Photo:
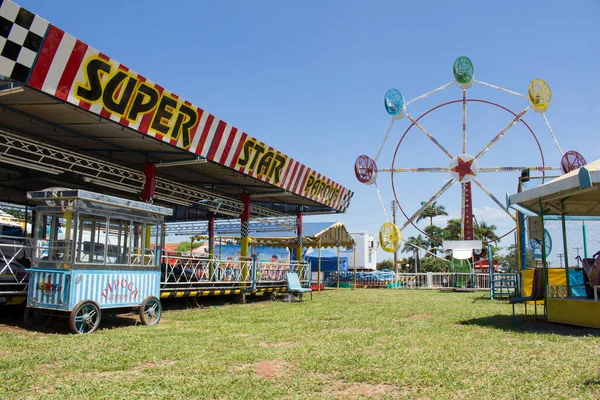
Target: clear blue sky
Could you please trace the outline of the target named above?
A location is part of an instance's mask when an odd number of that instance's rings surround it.
[[[600,82],[599,77],[600,3],[594,0],[554,1],[455,2],[435,1],[290,1],[195,1],[105,0],[101,2],[16,0],[21,5],[166,88],[353,190],[355,195],[347,214],[309,219],[344,221],[351,231],[369,231],[375,235],[386,218],[374,188],[360,184],[353,175],[353,163],[359,154],[376,155],[390,120],[383,107],[383,94],[391,87],[399,88],[408,100],[451,81],[453,60],[462,54],[472,58],[477,79],[523,93],[533,78],[546,79],[553,91],[552,105],[546,114],[563,150],[579,150],[589,162],[599,158],[598,126]],[[481,159],[481,166],[517,166],[542,164],[535,143],[523,126],[516,126]],[[474,105],[468,111],[469,152],[475,153],[510,121],[510,116],[491,107]],[[414,128],[400,147],[396,167],[447,167],[447,157]],[[412,214],[447,181],[447,174],[402,175],[395,183],[403,207]],[[423,125],[454,154],[460,153],[462,109],[454,105],[423,119]],[[473,192],[476,218],[499,226],[499,234],[508,231],[512,221],[476,187]],[[530,111],[525,117],[540,139],[547,165],[559,166],[560,156],[541,117]],[[479,178],[500,200],[516,190],[518,174],[481,174]],[[517,112],[528,106],[525,100],[489,89],[474,86],[468,96],[499,102]],[[462,96],[459,88],[455,87],[409,106],[408,112],[415,117],[434,105]],[[378,163],[380,167],[390,168],[395,147],[408,124],[406,119],[397,121]],[[438,200],[452,216],[460,216],[459,190],[456,186]],[[388,174],[382,174],[377,180],[387,207],[393,198]],[[405,237],[416,234],[412,229],[405,230]],[[379,259],[390,257],[380,251]]]

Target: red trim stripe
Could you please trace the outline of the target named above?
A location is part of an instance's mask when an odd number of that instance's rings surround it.
[[[248,135],[244,132],[242,132],[238,145],[236,149],[230,165],[228,165],[232,168],[235,168],[237,164],[237,161],[242,150],[243,146],[246,141]]]
[[[190,131],[190,143],[193,143],[196,136],[196,134],[201,135],[201,133],[197,133],[204,112],[205,111],[198,107],[196,107],[197,121]],[[202,148],[203,143],[201,141],[202,138],[200,137],[198,142],[194,151],[195,154],[200,154],[200,152]],[[186,104],[188,104],[192,107],[192,104],[188,102],[186,100]]]
[[[207,118],[204,126],[202,131],[198,146],[199,150],[197,151],[201,151],[204,146],[204,145],[208,139],[208,137],[210,130],[215,118],[212,114],[209,114]],[[212,146],[212,142],[209,146],[209,153]]]
[[[219,123],[209,151],[208,157],[207,157],[209,160],[216,161],[214,157],[215,157],[217,151],[220,143],[221,142],[223,133],[225,128],[227,124],[223,121],[219,121]]]
[[[232,127],[224,149],[220,158],[219,163],[223,165],[225,165],[226,160],[229,154],[232,150],[233,141],[237,135],[238,130],[234,127]]]
[[[54,59],[55,55],[64,35],[64,31],[61,30],[50,24],[49,30],[45,38],[43,46],[34,65],[32,73],[28,82],[28,85],[37,89],[42,90],[44,82]]]
[[[300,186],[297,193],[300,195],[307,196],[302,194],[303,189],[305,186],[307,180],[313,170],[307,167],[307,172],[306,174],[300,183]]]
[[[286,184],[284,188],[289,191],[294,180],[293,178],[295,174],[298,167],[298,162],[290,157],[290,164],[287,169],[283,179],[284,181],[286,180],[288,175],[291,175],[290,178]]]
[[[71,53],[61,77],[57,86],[56,96],[64,100],[67,100],[76,76],[88,48],[88,45],[78,40],[77,40]]]
[[[302,164],[300,164],[300,167],[298,171],[298,176],[297,174],[295,181],[294,179],[294,184],[292,188],[292,192],[297,193],[298,193],[298,187],[300,182],[300,178],[302,175],[306,167]]]

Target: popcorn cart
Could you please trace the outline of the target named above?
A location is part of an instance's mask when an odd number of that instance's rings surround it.
[[[68,316],[70,330],[74,333],[91,333],[99,327],[102,314],[111,315],[138,309],[141,323],[147,325],[157,324],[161,317],[160,288],[160,250],[163,246],[161,233],[164,217],[172,214],[172,210],[154,205],[86,191],[60,188],[27,193],[27,198],[36,204],[35,243],[25,315],[25,324],[34,329],[43,328],[53,316]]]

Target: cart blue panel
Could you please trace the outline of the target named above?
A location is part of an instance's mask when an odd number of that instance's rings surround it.
[[[154,296],[160,299],[160,271],[113,271],[91,270],[73,270],[73,282],[71,286],[71,293],[69,306],[72,310],[80,301],[89,300],[95,301],[101,309],[110,308],[138,306],[149,296]]]
[[[67,310],[69,305],[68,299],[71,277],[71,270],[41,269],[30,269],[30,282],[28,292],[28,296],[27,305],[41,308],[59,310]]]

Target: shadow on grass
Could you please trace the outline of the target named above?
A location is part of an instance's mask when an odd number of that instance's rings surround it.
[[[240,297],[232,295],[225,296],[212,296],[189,298],[183,298],[162,299],[161,303],[164,311],[190,309],[200,309],[240,303]],[[18,333],[35,332],[25,327],[24,318],[25,305],[16,305],[14,306],[0,306],[0,332],[13,332]],[[125,310],[121,313],[117,314],[111,313],[110,310],[102,309],[102,318],[99,329],[114,329],[141,324],[137,309],[130,311]],[[52,334],[69,334],[68,319],[69,313],[53,316],[47,326],[37,332]],[[246,302],[250,303],[269,302],[271,297],[267,296],[246,296]]]
[[[520,315],[515,316],[515,320],[511,315],[496,315],[492,316],[471,319],[460,322],[460,325],[474,325],[484,327],[499,329],[505,331],[510,331],[520,333],[540,333],[555,334],[565,336],[579,337],[584,336],[591,336],[600,337],[600,331],[594,329],[574,326],[548,322],[542,319],[537,319],[527,317]]]

